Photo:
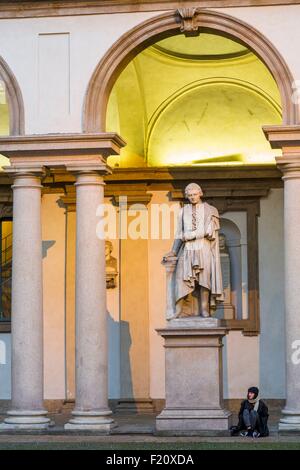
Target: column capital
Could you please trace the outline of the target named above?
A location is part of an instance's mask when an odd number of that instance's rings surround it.
[[[31,176],[43,178],[46,174],[46,169],[43,165],[37,164],[34,165],[20,165],[4,166],[3,168],[4,172],[13,178]]]
[[[77,179],[82,176],[88,175],[93,176],[103,176],[112,173],[112,169],[103,161],[98,163],[92,162],[84,162],[80,161],[77,163],[73,163],[70,165],[66,165],[66,170],[71,173],[75,175]]]
[[[5,173],[6,173],[12,177],[13,181],[12,189],[25,188],[30,188],[41,189],[42,187],[41,183],[41,179],[46,176],[46,169],[41,165],[31,165],[27,166],[23,165],[17,166],[6,166],[3,168]]]
[[[277,166],[283,174],[282,180],[293,179],[300,179],[300,155],[296,157],[294,156],[290,156],[276,157],[276,162]]]
[[[75,187],[82,186],[91,186],[100,185],[104,186],[105,184],[103,178],[107,173],[111,173],[110,167],[104,163],[103,165],[99,164],[100,165],[90,164],[92,165],[85,164],[81,164],[69,166],[66,167],[67,171],[68,171],[74,174],[76,178]]]

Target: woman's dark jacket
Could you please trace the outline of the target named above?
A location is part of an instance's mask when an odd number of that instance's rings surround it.
[[[269,430],[267,425],[268,417],[269,417],[267,405],[260,398],[259,403],[258,409],[257,411],[259,418],[257,426],[257,430],[260,434],[262,437],[270,435],[269,434]],[[243,418],[243,413],[246,407],[247,409],[248,407],[248,400],[242,400],[241,405],[238,417],[239,419],[237,429],[237,432],[246,428]]]

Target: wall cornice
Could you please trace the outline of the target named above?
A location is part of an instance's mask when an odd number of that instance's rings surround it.
[[[263,130],[267,139],[269,140],[270,144],[273,149],[283,148],[287,147],[292,149],[295,148],[300,147],[300,125],[287,125],[289,126],[281,125],[276,125],[272,126],[263,126]]]
[[[7,1],[1,2],[0,11],[0,19],[11,18],[45,17],[68,16],[86,15],[116,13],[155,11],[164,11],[176,9],[182,7],[182,2],[171,0],[93,0],[85,1],[81,0],[77,1],[73,0],[25,1],[17,1]],[[194,1],[184,2],[188,6],[206,8],[243,7],[285,5],[300,4],[300,1],[290,0],[285,1],[279,0],[202,0]]]
[[[177,167],[156,167],[134,168],[114,168],[113,173],[104,177],[106,183],[120,189],[128,185],[132,185],[146,184],[154,190],[174,190],[180,182],[184,184],[187,182],[196,180],[209,186],[215,187],[217,183],[220,191],[224,188],[233,188],[245,187],[245,184],[255,185],[258,188],[265,188],[266,186],[274,188],[282,186],[281,177],[281,173],[275,165],[245,165],[234,167],[221,166]],[[50,173],[46,177],[44,183],[53,186],[57,185],[60,187],[66,183],[73,183],[75,179],[74,176],[66,172],[65,168],[52,168]],[[5,186],[10,184],[8,175],[4,171],[0,172],[0,186]]]

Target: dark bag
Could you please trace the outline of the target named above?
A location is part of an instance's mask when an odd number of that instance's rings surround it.
[[[238,435],[238,434],[240,430],[238,426],[231,426],[229,430],[230,431],[230,435],[233,436]]]

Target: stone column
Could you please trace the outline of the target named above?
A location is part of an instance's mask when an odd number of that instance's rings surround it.
[[[14,179],[13,190],[13,253],[12,276],[12,408],[8,413],[0,429],[35,429],[46,428],[49,423],[46,411],[43,406],[43,319],[42,276],[42,248],[41,225],[41,177],[43,173],[42,167],[16,170],[12,168],[5,170],[12,174]]]
[[[281,157],[277,158],[277,164],[283,174],[284,186],[284,239],[285,261],[285,311],[286,333],[286,405],[282,412],[283,416],[279,423],[279,430],[296,431],[300,431],[300,362],[299,358],[300,342],[300,317],[299,313],[300,309],[300,155],[287,158]]]
[[[110,416],[111,412],[108,406],[107,342],[106,282],[105,277],[105,241],[97,236],[96,229],[100,219],[97,215],[97,209],[104,200],[104,186],[103,177],[96,171],[80,169],[76,171],[76,308],[76,371],[75,375],[76,387],[75,409],[72,413],[73,416],[65,426],[65,430],[87,430],[108,433],[113,425],[113,421]]]

